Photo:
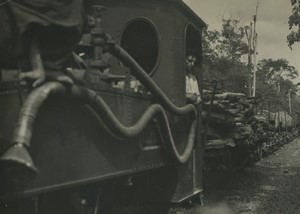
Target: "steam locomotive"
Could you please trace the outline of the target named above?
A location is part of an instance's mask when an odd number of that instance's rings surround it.
[[[116,198],[125,201],[134,195],[127,192],[129,187],[148,196],[149,201],[162,203],[181,202],[192,198],[200,200],[203,189],[203,162],[204,144],[201,108],[186,103],[185,84],[185,60],[186,50],[191,49],[201,57],[202,31],[207,25],[181,0],[99,0],[86,2],[90,9],[86,16],[89,24],[76,50],[77,55],[82,57],[82,66],[72,67],[67,74],[74,80],[74,84],[53,80],[47,81],[37,88],[33,88],[28,85],[20,85],[18,77],[21,71],[2,68],[0,83],[0,171],[0,207],[2,213],[108,213],[116,206],[111,202]],[[201,91],[201,74],[196,74]],[[46,71],[46,75],[51,76],[51,71]]]

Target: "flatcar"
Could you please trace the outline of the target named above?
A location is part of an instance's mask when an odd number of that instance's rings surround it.
[[[193,198],[200,198],[203,191],[203,155],[204,149],[201,107],[186,103],[185,84],[185,58],[187,50],[191,49],[201,57],[202,31],[206,26],[205,22],[198,16],[181,0],[90,0],[85,2],[84,29],[82,37],[73,53],[81,62],[70,66],[64,72],[73,82],[60,81],[59,78],[51,78],[53,71],[46,69],[46,81],[38,87],[20,83],[19,76],[22,71],[1,66],[0,85],[0,207],[2,213],[109,213],[116,206],[111,202],[116,198],[125,201],[135,194],[126,192],[125,197],[113,194],[130,187],[149,196],[147,200],[160,203],[178,203]],[[197,77],[201,91],[201,73]]]

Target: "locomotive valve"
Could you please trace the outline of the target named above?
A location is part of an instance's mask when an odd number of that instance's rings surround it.
[[[90,17],[89,22],[90,31],[91,37],[91,45],[92,45],[94,49],[93,54],[94,54],[93,59],[89,64],[90,67],[102,70],[107,65],[103,62],[102,58],[103,46],[106,40],[106,36],[104,31],[102,27],[102,21],[101,12],[107,10],[103,7],[98,5],[94,5],[93,8],[93,15]]]

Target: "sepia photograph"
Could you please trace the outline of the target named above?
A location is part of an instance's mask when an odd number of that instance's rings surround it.
[[[293,214],[300,213],[300,76],[300,0],[0,0],[0,214],[259,214],[276,213]]]

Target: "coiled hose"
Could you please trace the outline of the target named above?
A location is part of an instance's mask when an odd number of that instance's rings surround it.
[[[173,104],[165,94],[161,90],[154,81],[154,80],[149,77],[149,76],[139,64],[121,47],[118,44],[114,43],[112,45],[108,46],[107,52],[108,51],[113,55],[131,68],[131,71],[134,76],[146,87],[148,91],[152,93],[153,95],[162,106],[168,111],[174,114],[179,115],[185,115],[191,113],[193,110],[195,115],[196,114],[196,110],[194,105],[190,104],[188,104],[182,107],[178,107]]]
[[[114,43],[109,48],[110,52],[130,67],[133,73],[141,82],[153,95],[162,106],[158,104],[152,104],[143,114],[140,118],[133,126],[127,127],[120,123],[103,99],[95,92],[86,88],[76,86],[72,86],[70,89],[58,82],[49,82],[31,92],[27,98],[21,110],[16,128],[12,140],[13,145],[1,158],[2,161],[11,161],[24,164],[33,171],[37,171],[35,166],[31,159],[29,154],[23,150],[20,152],[21,147],[22,148],[30,149],[30,143],[32,135],[33,124],[39,109],[50,94],[69,94],[70,96],[80,100],[85,103],[91,105],[101,117],[107,126],[116,133],[116,135],[123,137],[134,137],[141,133],[144,128],[153,117],[157,117],[161,125],[164,140],[163,141],[171,159],[177,163],[185,163],[188,159],[193,149],[196,136],[197,121],[196,117],[197,113],[195,107],[190,104],[183,107],[178,107],[174,105],[147,74],[135,61],[131,56],[118,45]],[[171,132],[168,120],[164,108],[170,112],[177,115],[183,115],[192,114],[194,118],[188,135],[188,139],[183,153],[179,154],[175,145]],[[17,157],[16,153],[25,153],[26,158],[24,159]],[[9,151],[11,149],[15,149],[17,151]]]
[[[164,110],[159,104],[153,104],[147,108],[147,109],[135,124],[129,127],[124,126],[116,117],[104,100],[95,92],[86,88],[78,86],[72,86],[69,88],[58,82],[49,82],[32,91],[26,100],[20,112],[19,118],[13,136],[12,141],[17,147],[13,146],[12,148],[17,148],[24,147],[28,150],[30,146],[33,128],[33,124],[40,108],[50,95],[68,95],[75,99],[87,104],[93,107],[110,130],[114,130],[115,134],[121,137],[134,137],[140,134],[151,120],[155,117],[159,120],[162,129],[164,146],[171,159],[177,163],[183,163],[187,161],[193,149],[196,130],[196,120],[193,121],[189,133],[186,147],[183,153],[179,154],[174,143],[169,124],[168,119]],[[28,167],[32,166],[34,172],[36,168],[33,163],[25,163],[27,162],[18,158],[16,161],[15,157],[10,157],[4,154],[1,159],[8,161],[15,161],[24,164]]]
[[[174,161],[179,163],[183,163],[187,161],[192,151],[194,144],[196,129],[196,120],[193,121],[188,135],[187,145],[182,155],[179,154],[176,148],[172,135],[170,127],[166,113],[162,106],[158,104],[154,104],[150,105],[134,125],[127,127],[120,123],[104,100],[95,92],[91,90],[81,87],[77,87],[73,86],[71,90],[71,96],[77,99],[79,99],[93,107],[103,120],[108,127],[113,130],[115,134],[121,137],[134,137],[139,135],[144,129],[149,122],[155,117],[159,120],[162,130],[164,141],[165,146],[167,151],[170,155],[169,155]]]

